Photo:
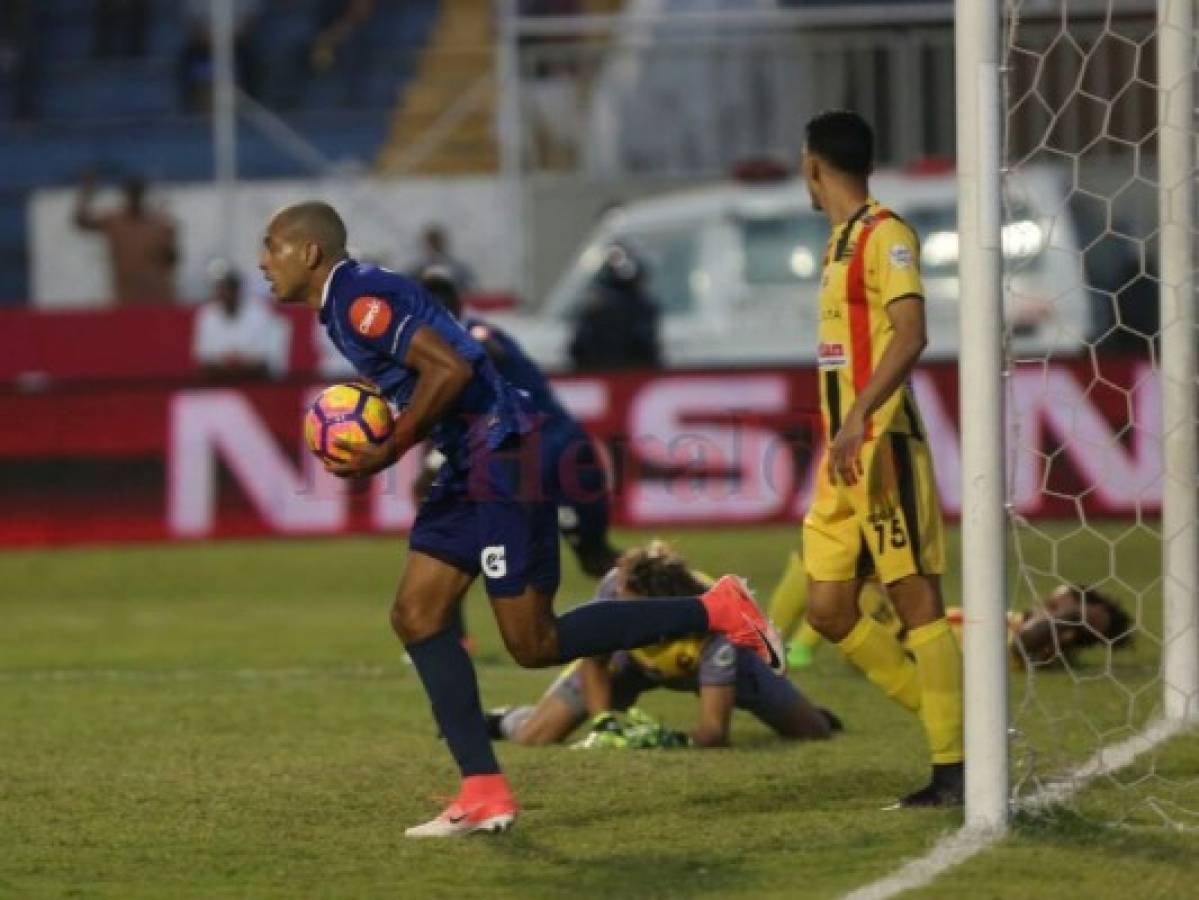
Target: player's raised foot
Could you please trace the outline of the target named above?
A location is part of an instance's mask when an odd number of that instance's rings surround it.
[[[441,814],[426,823],[408,828],[404,833],[407,838],[438,838],[463,836],[478,833],[500,833],[509,830],[517,818],[518,806],[504,776],[498,774],[467,776],[458,795]]]
[[[888,809],[923,808],[962,806],[964,802],[964,763],[934,764],[932,778],[928,785],[900,799]]]
[[[700,598],[707,611],[710,629],[724,634],[732,643],[752,650],[778,674],[784,674],[787,668],[784,642],[775,627],[759,608],[744,581],[734,575],[724,575]]]

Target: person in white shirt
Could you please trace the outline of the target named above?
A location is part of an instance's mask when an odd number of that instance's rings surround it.
[[[209,272],[212,283],[212,296],[196,314],[193,336],[193,358],[206,378],[224,381],[282,376],[286,373],[290,340],[290,322],[272,311],[267,304],[256,298],[243,296],[240,274],[221,259],[210,265]]]

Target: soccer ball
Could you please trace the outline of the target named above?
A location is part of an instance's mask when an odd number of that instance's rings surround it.
[[[394,423],[390,408],[380,394],[361,384],[340,384],[324,389],[313,402],[304,418],[304,435],[308,446],[319,458],[336,461],[346,461],[350,455],[334,443],[339,440],[355,445],[365,443],[379,444],[390,435]]]

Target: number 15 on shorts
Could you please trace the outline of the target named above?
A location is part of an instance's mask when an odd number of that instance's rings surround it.
[[[876,556],[884,556],[889,549],[901,550],[908,546],[908,540],[901,515],[897,511],[889,519],[883,518],[878,518],[871,521],[876,543]]]

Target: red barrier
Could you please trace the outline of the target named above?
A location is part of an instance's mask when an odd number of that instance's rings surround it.
[[[0,385],[148,379],[174,380],[194,378],[199,371],[192,357],[192,339],[195,308],[147,306],[132,308],[50,311],[23,309],[0,309]],[[275,312],[290,319],[292,327],[288,371],[299,376],[314,374],[317,365],[316,320],[309,309],[274,305]],[[476,294],[466,298],[471,310],[502,310],[514,307],[514,297],[500,294]]]
[[[348,486],[324,474],[301,446],[300,415],[314,388],[298,384],[259,385],[234,389],[97,386],[0,395],[0,545],[273,534],[325,534],[404,531],[414,516],[409,487],[418,462],[414,453],[367,484]],[[669,526],[799,521],[817,459],[819,435],[814,372],[807,368],[571,377],[556,380],[560,395],[599,440],[615,478],[614,518],[627,525]],[[1155,372],[1139,360],[1105,359],[1098,374],[1087,360],[1018,369],[1011,376],[1009,410],[1010,495],[1015,509],[1027,516],[1117,515],[1156,512],[1160,505],[1160,411]],[[914,378],[948,514],[960,509],[956,368],[943,365],[921,368]]]

